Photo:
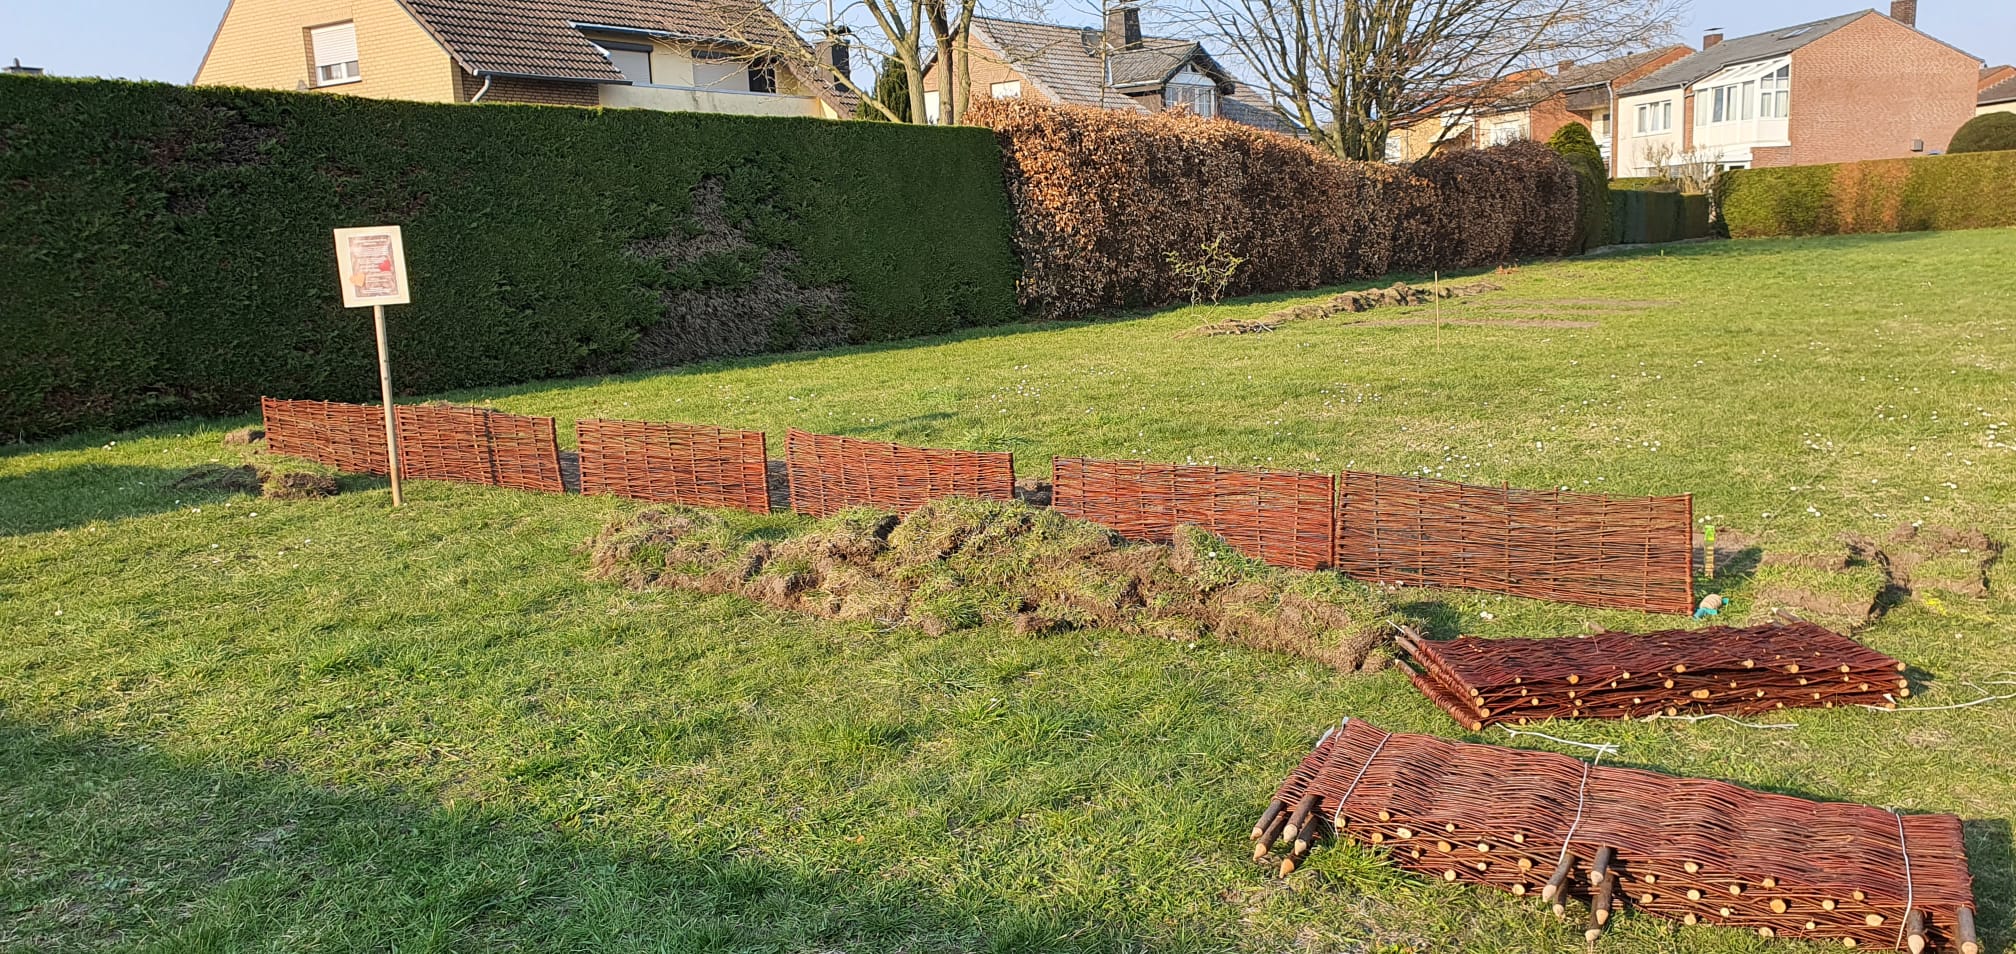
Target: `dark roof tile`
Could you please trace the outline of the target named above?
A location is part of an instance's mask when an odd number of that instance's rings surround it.
[[[1220,81],[1220,112],[1224,118],[1271,131],[1295,134],[1300,132],[1250,87],[1231,78],[1196,41],[1146,36],[1139,48],[1116,51],[1102,64],[1102,31],[1097,28],[1073,27],[997,18],[975,17],[975,37],[998,58],[1060,103],[1143,112],[1150,111],[1134,95],[1159,89],[1185,65],[1195,63]],[[1112,72],[1110,83],[1104,73],[1108,67]],[[975,57],[991,55],[976,49]]]
[[[1618,90],[1619,95],[1642,93],[1690,85],[1731,66],[1788,54],[1866,16],[1877,15],[1871,9],[1856,12],[1728,40],[1675,62]]]

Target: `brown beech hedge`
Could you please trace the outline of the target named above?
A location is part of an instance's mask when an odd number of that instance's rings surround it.
[[[1187,299],[1190,288],[1168,258],[1197,256],[1201,246],[1223,237],[1223,248],[1244,260],[1226,290],[1234,295],[1309,288],[1406,271],[1489,266],[1518,258],[1568,254],[1579,246],[1577,184],[1574,172],[1560,156],[1533,142],[1449,153],[1408,167],[1340,161],[1299,140],[1228,122],[1171,113],[1144,115],[1003,100],[977,104],[969,118],[994,130],[1000,142],[1023,272],[1018,288],[1023,306],[1046,316],[1067,317],[1117,307],[1158,305]]]

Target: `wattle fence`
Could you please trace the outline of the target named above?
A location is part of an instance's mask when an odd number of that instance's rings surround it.
[[[1685,613],[1692,611],[1692,496],[1624,498],[1565,492],[1483,487],[1388,475],[1348,472],[1341,476],[1337,497],[1336,568],[1357,579],[1407,585],[1470,588],[1586,605]]]
[[[1281,471],[1078,458],[1054,458],[1052,506],[1065,515],[1098,523],[1129,539],[1168,542],[1178,526],[1193,525],[1217,535],[1240,552],[1274,565],[1304,570],[1321,570],[1331,565],[1335,543],[1335,479],[1329,475]]]
[[[611,495],[690,506],[730,508],[766,514],[771,512],[767,483],[767,454],[765,433],[676,423],[588,419],[576,422],[580,451],[581,493]]]
[[[905,514],[937,499],[956,496],[1005,501],[1015,500],[1013,462],[1009,453],[917,448],[904,445],[805,432],[794,428],[786,434],[791,510],[804,514],[825,517],[848,507],[865,506]]]
[[[438,405],[402,405],[395,409],[399,432],[402,473],[416,479],[438,479],[552,493],[564,493],[554,418],[505,414],[485,409]]]
[[[1166,542],[1178,526],[1198,525],[1252,558],[1298,570],[1333,569],[1367,582],[1467,588],[1593,606],[1679,614],[1693,610],[1691,496],[1633,498],[1483,487],[1366,473],[1327,474],[1055,457],[1052,505],[1068,516],[1099,523],[1130,539]],[[589,419],[577,422],[582,493],[768,513],[772,508],[764,433],[673,423]],[[952,495],[1004,501],[1017,499],[1012,456],[1006,453],[920,448],[791,429],[786,439],[789,509],[821,517],[856,506],[904,513]],[[553,419],[436,405],[397,408],[405,475],[564,493]],[[357,473],[386,474],[382,410],[374,406],[262,399],[270,449]]]

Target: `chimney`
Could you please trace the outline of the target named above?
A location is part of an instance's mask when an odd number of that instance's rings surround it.
[[[827,24],[818,51],[819,55],[828,62],[835,73],[851,81],[851,29],[844,25]]]
[[[1564,74],[1576,65],[1576,61],[1572,59],[1565,59],[1558,62],[1556,71],[1557,75]]]
[[[1105,28],[1105,39],[1110,48],[1118,50],[1140,49],[1143,39],[1139,8],[1131,3],[1121,3],[1109,8],[1106,15]]]
[[[1702,50],[1706,50],[1714,47],[1722,42],[1724,38],[1722,28],[1716,27],[1711,29],[1703,36],[1702,46]]]
[[[1918,6],[1917,0],[1892,0],[1890,7],[1890,17],[1907,26],[1916,27],[1917,10]]]
[[[19,58],[15,58],[11,66],[0,68],[0,72],[13,75],[39,76],[44,74],[44,69],[37,67],[23,66]]]

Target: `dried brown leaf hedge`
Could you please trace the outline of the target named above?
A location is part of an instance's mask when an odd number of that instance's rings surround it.
[[[1189,254],[1223,235],[1230,253],[1249,259],[1226,290],[1232,295],[1308,288],[1373,277],[1392,271],[1470,267],[1573,252],[1577,238],[1577,182],[1563,158],[1531,143],[1449,154],[1408,167],[1340,161],[1299,140],[1229,122],[1172,113],[1137,115],[1099,109],[996,100],[976,104],[969,119],[994,130],[1000,142],[1023,274],[1018,288],[1023,305],[1046,316],[1067,317],[1117,307],[1159,305],[1184,299],[1188,288],[1167,263],[1168,253]]]

